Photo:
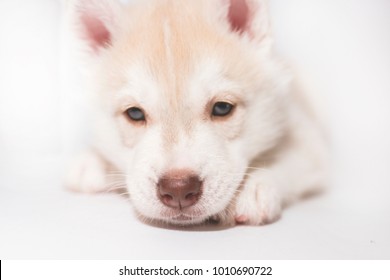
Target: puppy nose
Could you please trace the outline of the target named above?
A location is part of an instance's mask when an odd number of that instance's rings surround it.
[[[197,203],[201,194],[201,190],[202,182],[199,177],[190,172],[186,171],[177,170],[168,173],[161,177],[158,183],[158,192],[159,198],[163,204],[169,207],[177,209],[181,209],[189,207]]]

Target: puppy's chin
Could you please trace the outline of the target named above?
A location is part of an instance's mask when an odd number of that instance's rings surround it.
[[[146,223],[149,224],[157,226],[176,226],[180,227],[195,226],[204,224],[209,220],[209,216],[192,216],[184,214],[180,214],[175,216],[166,216],[161,215],[160,217],[147,217],[139,213],[138,213],[141,220]]]
[[[181,214],[177,216],[163,218],[163,221],[169,224],[177,226],[190,226],[202,224],[208,219],[208,216],[202,217],[201,216],[199,217],[190,216],[183,214]]]
[[[193,226],[200,225],[204,224],[211,219],[214,215],[208,213],[204,213],[195,208],[193,209],[182,209],[184,210],[166,208],[160,212],[159,215],[151,217],[144,214],[137,210],[137,212],[141,220],[149,224],[158,225],[187,226]]]

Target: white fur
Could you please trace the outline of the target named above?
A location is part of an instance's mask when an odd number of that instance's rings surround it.
[[[99,20],[107,23],[112,36],[111,45],[101,45],[98,53],[91,53],[89,59],[90,78],[95,132],[94,149],[98,152],[94,155],[89,153],[81,159],[70,176],[68,184],[72,189],[90,192],[113,188],[122,183],[127,190],[135,208],[142,218],[177,224],[193,224],[203,222],[209,218],[216,218],[229,225],[236,222],[258,225],[274,221],[280,216],[283,206],[322,185],[325,175],[324,170],[326,153],[321,131],[314,118],[304,104],[304,98],[291,87],[291,75],[286,68],[272,52],[272,38],[269,32],[265,1],[247,0],[248,7],[253,9],[250,28],[239,33],[229,30],[226,9],[229,1],[217,0],[211,5],[209,1],[190,0],[186,2],[160,1],[153,0],[131,7],[110,4],[108,12],[101,8],[105,3],[93,6],[94,1],[78,0],[86,10],[72,13],[76,21],[78,13],[87,12],[91,4],[95,15],[103,15]],[[198,175],[203,182],[201,198],[194,206],[180,210],[167,207],[158,198],[156,189],[158,180],[167,172],[179,169],[187,169]],[[233,115],[221,121],[211,118],[210,105],[219,101],[231,102],[236,105]],[[145,125],[133,124],[122,114],[129,107],[140,107],[146,112],[147,120]],[[185,22],[192,20],[192,14],[185,15],[186,9],[191,11],[202,21],[199,28]],[[180,11],[184,13],[182,24],[177,22],[171,13]],[[208,37],[211,33],[221,37],[222,42]],[[116,176],[115,184],[109,184],[109,176]],[[130,19],[126,20],[120,17],[127,12]],[[139,40],[131,41],[136,31]],[[148,21],[160,21],[151,27]],[[164,5],[172,5],[165,11]],[[116,170],[113,174],[106,170]],[[182,220],[183,215],[189,219]]]

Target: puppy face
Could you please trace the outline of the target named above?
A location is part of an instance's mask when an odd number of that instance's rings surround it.
[[[270,55],[270,39],[266,28],[265,5],[263,1],[205,1],[152,1],[132,6],[123,6],[107,1],[80,1],[76,14],[83,39],[89,47],[93,74],[91,80],[96,101],[95,109],[97,145],[105,156],[125,174],[127,188],[135,208],[143,217],[180,224],[190,224],[199,223],[212,216],[223,214],[244,182],[248,167],[254,157],[271,148],[283,132],[283,105],[281,101],[280,68]]]

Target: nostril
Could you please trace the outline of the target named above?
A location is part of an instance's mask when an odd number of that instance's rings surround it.
[[[196,204],[199,199],[200,193],[201,192],[192,192],[185,195],[184,199],[181,200],[180,204],[182,208],[188,207],[193,205]]]
[[[199,194],[197,193],[190,193],[186,195],[185,198],[187,200],[197,199],[196,198],[196,196]]]
[[[162,195],[162,198],[167,201],[173,200],[173,196],[168,194],[164,194],[166,195]]]
[[[162,195],[161,194],[160,198],[162,202],[166,205],[171,205],[174,199],[172,195],[166,194]]]

